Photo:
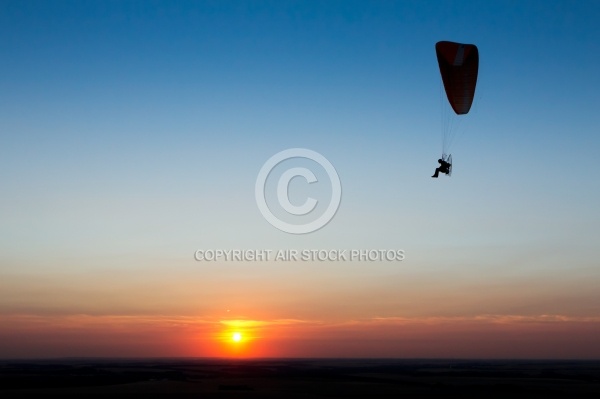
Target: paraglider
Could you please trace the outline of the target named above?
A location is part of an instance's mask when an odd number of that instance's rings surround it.
[[[433,178],[437,178],[440,172],[450,176],[451,172],[451,166],[452,168],[451,160],[451,156],[450,154],[449,159],[450,160],[438,159],[438,164],[439,162],[440,166],[436,168],[434,175],[432,175]]]
[[[464,115],[468,113],[473,103],[478,74],[479,58],[478,48],[472,44],[465,44],[446,41],[436,42],[436,55],[447,100],[455,115]],[[440,172],[450,176],[452,168],[452,157],[448,153],[456,130],[453,125],[454,120],[451,115],[445,115],[442,110],[442,157],[438,161],[440,165],[432,177],[437,177]]]

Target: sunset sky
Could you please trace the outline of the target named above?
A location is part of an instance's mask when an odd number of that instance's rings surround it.
[[[600,178],[600,1],[19,1],[3,0],[0,7],[0,358],[93,356],[503,358],[600,358]],[[269,157],[289,148],[306,148],[322,154],[336,169],[342,185],[342,201],[332,221],[313,233],[297,235],[277,230],[261,215],[254,197],[257,175]],[[441,40],[476,44],[481,58],[474,107],[461,118],[459,134],[451,147],[454,163],[452,177],[431,178],[441,152],[441,117],[445,104],[434,45]],[[196,261],[196,250],[404,250],[403,261]],[[319,182],[311,186],[296,178],[288,188],[293,201],[332,194],[318,170]]]

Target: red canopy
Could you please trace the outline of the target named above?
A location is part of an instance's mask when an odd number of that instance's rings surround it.
[[[436,44],[436,50],[437,58],[446,94],[449,102],[455,113],[460,115],[468,113],[471,107],[475,92],[478,72],[479,58],[477,46],[470,44],[464,44],[446,41],[441,41]]]

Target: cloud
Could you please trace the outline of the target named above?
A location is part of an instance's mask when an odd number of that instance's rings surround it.
[[[464,316],[456,316],[452,317],[444,316],[414,317],[410,318],[400,317],[378,317],[363,321],[358,323],[368,324],[370,323],[391,324],[437,324],[460,323],[502,324],[533,323],[555,323],[566,322],[589,323],[595,323],[600,322],[600,317],[596,316],[574,316],[555,314],[526,315],[482,314],[484,315]]]
[[[236,320],[221,320],[220,323],[226,326],[231,327],[250,328],[254,327],[277,326],[289,326],[301,324],[315,323],[307,320],[291,319],[285,319],[263,320],[258,320],[238,319]]]

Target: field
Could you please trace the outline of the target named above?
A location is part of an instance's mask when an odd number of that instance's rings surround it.
[[[345,398],[450,397],[497,398],[515,396],[533,398],[564,397],[600,397],[600,361],[420,360],[342,359],[270,359],[248,360],[200,359],[57,359],[53,360],[0,360],[0,395],[3,399],[53,396],[59,398],[87,397],[92,398],[111,397],[180,398]]]

